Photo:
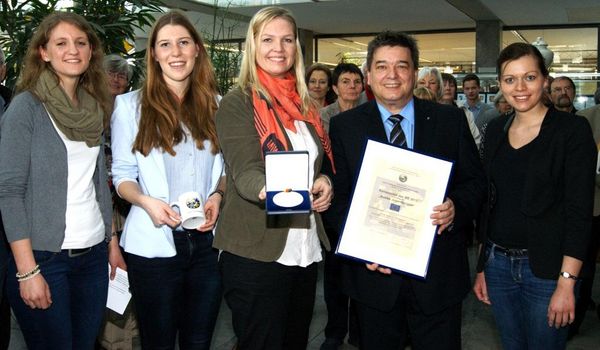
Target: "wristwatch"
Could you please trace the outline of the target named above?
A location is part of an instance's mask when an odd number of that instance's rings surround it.
[[[569,273],[570,272],[563,271],[558,275],[564,278],[569,279],[578,280],[578,277]]]

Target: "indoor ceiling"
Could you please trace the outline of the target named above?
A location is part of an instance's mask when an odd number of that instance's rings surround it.
[[[335,65],[342,53],[363,57],[372,34],[388,29],[418,33],[422,60],[421,65],[433,64],[444,65],[448,62],[458,62],[464,66],[472,65],[475,57],[475,28],[477,20],[497,20],[510,29],[521,27],[517,32],[505,31],[502,36],[503,45],[523,39],[529,42],[535,41],[537,36],[542,36],[564,64],[583,55],[582,59],[591,62],[585,70],[589,72],[596,69],[598,42],[598,28],[600,24],[600,1],[596,0],[424,0],[344,0],[322,1],[314,0],[303,3],[281,4],[293,12],[300,28],[310,31],[318,38],[318,60]],[[245,0],[216,0],[213,2],[222,8],[227,7],[225,25],[228,30],[226,39],[244,38],[248,21],[262,6],[233,6]],[[205,33],[213,32],[215,8],[205,4],[208,0],[165,0],[168,7],[186,9],[198,28]],[[570,26],[585,26],[593,28],[573,29],[542,29],[541,25],[559,28]],[[272,4],[280,4],[283,0],[272,0]]]
[[[565,25],[597,24],[600,22],[600,2],[596,0],[421,0],[342,0],[322,2],[316,1],[283,5],[292,11],[297,19],[299,27],[321,34],[373,33],[388,29],[407,31],[420,31],[474,28],[476,20],[499,20],[506,26]],[[168,0],[165,2],[171,6],[202,12],[212,13],[211,7],[193,0]],[[230,5],[227,11],[249,18],[263,6],[252,6],[236,7]],[[225,7],[236,2],[231,0],[214,1],[220,6]],[[272,4],[277,4],[281,1],[273,0]]]

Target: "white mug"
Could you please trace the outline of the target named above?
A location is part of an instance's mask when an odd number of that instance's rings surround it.
[[[200,195],[196,192],[185,192],[178,197],[178,201],[171,203],[171,207],[178,207],[180,212],[181,220],[181,225],[183,228],[193,230],[204,224],[206,220]]]

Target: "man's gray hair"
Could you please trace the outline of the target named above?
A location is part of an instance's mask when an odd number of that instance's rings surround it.
[[[0,51],[0,66],[4,65],[6,61],[5,62],[5,57],[4,53],[1,48]]]

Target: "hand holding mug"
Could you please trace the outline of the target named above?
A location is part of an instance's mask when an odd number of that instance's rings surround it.
[[[204,224],[206,220],[201,198],[197,192],[185,192],[179,196],[176,202],[171,203],[171,207],[178,207],[179,209],[181,220],[181,225],[183,228],[192,230],[197,228]]]

